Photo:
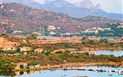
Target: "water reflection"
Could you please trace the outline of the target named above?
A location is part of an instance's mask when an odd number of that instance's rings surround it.
[[[15,72],[7,71],[9,72],[5,71],[0,71],[0,77],[3,76],[16,76],[16,73]]]
[[[24,75],[27,74],[32,73],[29,71],[7,71],[9,72],[5,71],[0,71],[0,77],[7,76],[11,76],[11,77]]]
[[[24,71],[8,72],[0,72],[0,76],[1,75],[0,77],[6,76],[10,76],[21,77],[52,77],[50,76],[55,77],[81,77],[85,76],[92,77],[111,77],[109,76],[116,77],[122,77],[123,75],[123,69],[121,68],[108,67],[100,66],[85,66],[83,67],[73,67],[61,68],[49,70],[48,68],[48,70],[32,71]]]

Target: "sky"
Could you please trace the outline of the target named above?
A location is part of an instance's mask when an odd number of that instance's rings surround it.
[[[90,0],[92,1],[94,5],[100,4],[102,9],[107,12],[110,13],[116,13],[123,14],[123,0]],[[83,0],[65,0],[71,3],[82,1]],[[40,3],[43,3],[45,1],[43,0],[33,0]]]

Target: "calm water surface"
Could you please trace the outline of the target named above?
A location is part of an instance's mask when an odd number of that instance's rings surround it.
[[[90,71],[75,70],[66,70],[68,71],[61,70],[57,69],[59,70],[50,71],[52,70],[46,70],[35,72],[30,72],[30,73],[17,76],[0,76],[1,77],[80,77],[84,76],[93,77],[123,77],[123,75],[121,75],[115,72],[104,72]],[[103,54],[107,55],[122,56],[123,56],[123,50],[119,51],[115,51],[103,50],[99,50],[101,51],[97,51],[96,50],[95,55],[99,55]],[[80,67],[82,68],[86,68],[93,69],[91,68],[96,69],[111,70],[122,70],[123,72],[123,68],[119,68],[109,67],[103,67],[91,66],[87,67],[88,66],[84,67]]]
[[[117,74],[119,73],[109,72],[96,72],[98,71],[94,72],[92,71],[88,71],[74,70],[70,70],[66,71],[62,70],[56,70],[52,71],[48,70],[44,70],[44,71],[37,72],[23,75],[19,76],[15,76],[18,77],[76,77],[74,76],[79,77],[85,76],[92,77],[123,77],[123,75]],[[108,67],[101,67],[91,66],[89,67],[80,67],[83,68],[93,68],[97,69],[112,70],[122,70],[122,68],[118,68]]]
[[[117,51],[104,50],[99,50],[101,51],[97,51],[96,54],[97,55],[105,54],[106,55],[113,55],[117,57],[119,56],[123,56],[123,50]]]
[[[96,51],[77,51],[73,53],[88,53],[98,55],[113,55],[117,57],[122,56],[123,56],[123,50],[116,51],[115,49],[115,51],[107,50],[100,50]]]

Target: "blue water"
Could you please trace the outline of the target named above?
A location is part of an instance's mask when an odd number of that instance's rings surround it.
[[[113,55],[117,57],[122,56],[123,56],[123,50],[116,51],[115,49],[115,51],[107,50],[100,50],[96,51],[77,51],[73,53],[86,53],[98,55]]]
[[[55,71],[47,70],[43,70],[41,71],[35,72],[31,72],[31,73],[18,76],[13,76],[16,77],[76,77],[74,76],[79,77],[85,76],[92,77],[123,77],[123,75],[117,74],[119,73],[111,72],[99,72],[87,71],[73,70],[63,71],[65,70],[53,70]],[[96,51],[96,53],[94,54],[99,55],[103,54],[107,55],[122,56],[123,56],[123,50],[117,51],[103,50],[99,50],[101,51]],[[83,68],[91,68],[89,69],[93,68],[97,69],[110,70],[122,70],[123,72],[123,68],[118,68],[108,67],[104,67],[90,66],[89,67],[85,66],[86,67],[80,67]],[[5,76],[0,76],[1,77],[7,77]]]
[[[115,40],[121,40],[121,37],[98,37],[102,39]],[[48,36],[42,36],[40,37],[50,39],[54,38],[58,38],[60,37]],[[81,39],[83,37],[78,37]],[[70,37],[65,37],[68,38],[72,38]]]
[[[117,51],[104,50],[99,50],[101,51],[97,51],[96,54],[97,55],[105,54],[106,55],[113,55],[117,57],[119,56],[123,56],[123,50]]]
[[[58,70],[52,71],[48,70],[44,70],[44,71],[37,72],[23,75],[21,76],[15,76],[18,77],[76,77],[74,76],[79,77],[85,76],[92,77],[123,77],[123,75],[117,74],[119,73],[109,72],[100,72],[86,71],[72,70],[65,71],[63,70]],[[108,67],[99,67],[94,66],[90,67],[80,67],[83,68],[97,68],[100,69],[98,68],[103,69],[112,70],[110,69],[117,70],[122,70],[122,68],[118,68]],[[110,76],[111,75],[113,76]]]

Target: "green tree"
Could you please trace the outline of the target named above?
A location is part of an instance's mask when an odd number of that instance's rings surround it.
[[[103,43],[108,43],[108,40],[106,39],[100,39],[100,42]]]
[[[24,67],[24,65],[20,65],[20,68],[23,69]]]
[[[82,43],[86,44],[86,42],[87,44],[89,40],[88,37],[84,36],[83,38],[82,36],[82,40],[81,38]]]
[[[10,64],[8,68],[10,71],[15,69],[16,65],[12,64]]]
[[[27,36],[27,39],[37,39],[38,35],[36,34],[31,34]]]

